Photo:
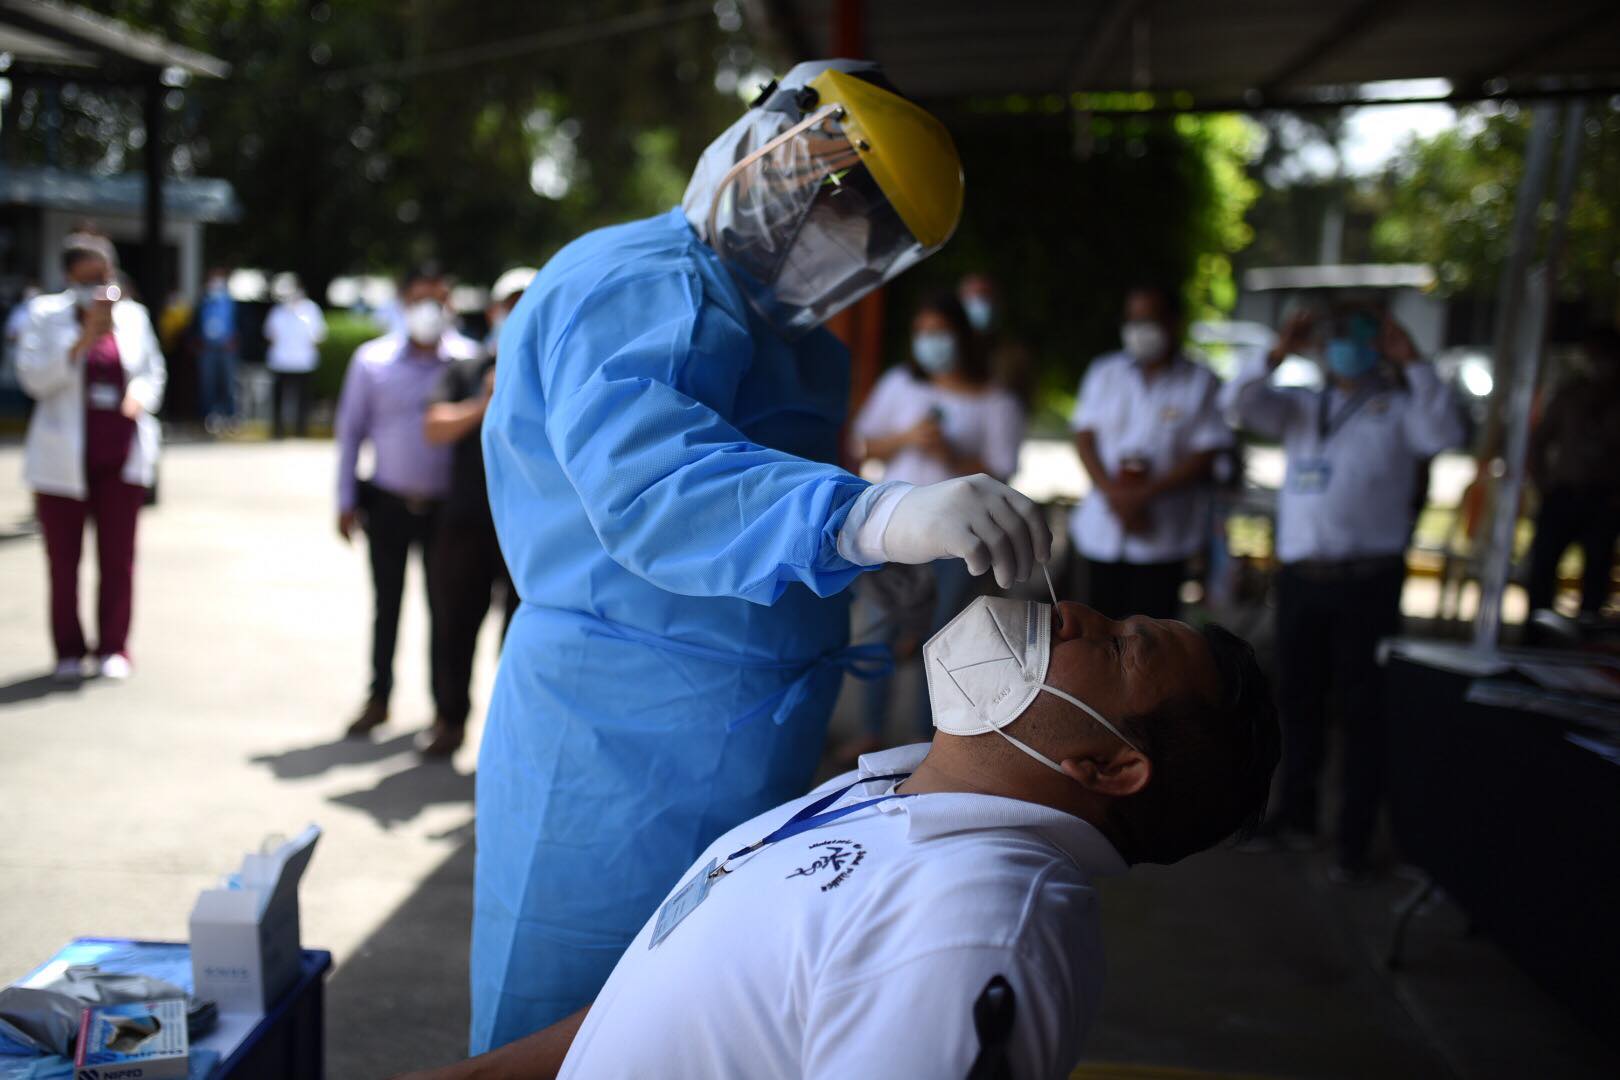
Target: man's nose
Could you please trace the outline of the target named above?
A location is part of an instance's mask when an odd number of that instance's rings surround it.
[[[1058,640],[1071,640],[1101,633],[1105,631],[1110,621],[1096,611],[1083,604],[1071,601],[1062,601],[1055,607],[1055,633]]]

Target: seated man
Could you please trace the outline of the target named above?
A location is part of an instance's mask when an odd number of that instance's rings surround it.
[[[1000,1058],[1015,1078],[1066,1077],[1078,1060],[1101,996],[1102,952],[1093,880],[1139,862],[1174,863],[1258,820],[1278,756],[1278,725],[1268,686],[1247,645],[1226,631],[1138,617],[1115,623],[1082,606],[981,597],[929,641],[923,653],[936,728],[933,742],[864,756],[857,770],[734,829],[711,845],[624,954],[594,1005],[538,1034],[434,1075],[441,1080],[511,1077],[675,1077],[968,1076],[982,1054]],[[995,1038],[987,987],[999,977],[1003,1038]]]

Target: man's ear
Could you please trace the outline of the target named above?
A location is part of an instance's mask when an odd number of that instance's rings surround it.
[[[1061,762],[1063,772],[1087,789],[1099,794],[1118,798],[1132,795],[1142,790],[1151,778],[1152,766],[1148,758],[1134,749],[1122,746],[1111,756],[1068,757]]]

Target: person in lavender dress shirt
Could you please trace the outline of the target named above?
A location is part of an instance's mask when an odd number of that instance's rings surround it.
[[[446,280],[435,268],[421,268],[408,273],[401,284],[402,329],[361,344],[347,370],[335,420],[339,451],[337,528],[346,541],[360,528],[367,534],[375,598],[371,683],[367,702],[346,733],[360,738],[387,721],[393,681],[393,662],[406,565],[412,546],[418,550],[426,576],[432,573],[431,545],[441,505],[451,483],[451,448],[432,445],[423,438],[423,417],[446,368],[454,360],[476,358],[480,346],[453,329]],[[436,706],[440,703],[444,664],[443,630],[436,617],[431,619],[431,666]],[[356,473],[360,447],[370,442],[375,466],[369,479],[361,480]],[[427,589],[431,616],[433,581]]]

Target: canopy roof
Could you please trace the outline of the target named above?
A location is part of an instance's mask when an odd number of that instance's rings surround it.
[[[137,173],[100,176],[85,172],[46,167],[9,165],[0,170],[0,203],[13,203],[95,214],[141,214],[145,205],[147,177]],[[160,185],[165,215],[177,220],[219,223],[239,220],[241,208],[232,185],[223,179],[166,177]]]
[[[0,0],[0,51],[9,55],[13,67],[95,71],[102,77],[136,77],[155,70],[178,68],[193,76],[221,78],[229,73],[229,64],[215,57],[174,43],[158,34],[139,30],[117,20],[75,6],[46,3],[41,0]]]
[[[860,12],[865,55],[884,64],[889,75],[909,96],[931,99],[987,95],[1146,91],[1179,108],[1258,107],[1356,99],[1355,87],[1384,80],[1449,79],[1453,98],[1620,89],[1620,3],[1607,0],[1074,0],[1062,3],[1028,0],[757,0],[756,10],[796,58],[834,54],[849,37],[839,33],[839,18]]]

